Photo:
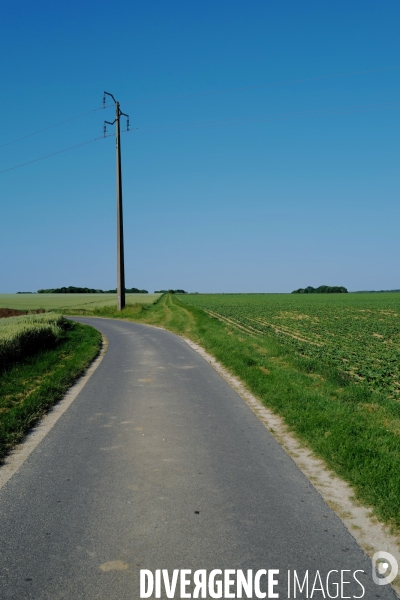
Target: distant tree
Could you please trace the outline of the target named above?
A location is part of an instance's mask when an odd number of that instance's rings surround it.
[[[178,289],[172,290],[174,289],[170,289],[168,290],[162,290],[154,291],[154,293],[162,293],[179,294],[187,294],[186,290]]]
[[[311,287],[313,286],[309,286],[305,288],[299,288],[298,290],[294,290],[292,293],[308,294],[311,293],[348,293],[348,291],[345,287],[341,286],[331,286],[323,285],[316,288]]]
[[[127,293],[142,293],[146,294],[149,292],[146,290],[142,290],[132,287],[134,288],[126,288],[125,291]]]
[[[38,293],[64,293],[62,294],[69,293],[99,293],[99,291],[92,288],[82,287],[68,286],[70,287],[65,287],[48,289],[44,289],[38,290],[37,294]]]
[[[97,294],[112,293],[116,293],[117,289],[105,290],[82,287],[68,286],[70,287],[64,287],[48,289],[41,289],[36,293],[69,293],[84,293]],[[125,293],[148,293],[148,290],[140,290],[136,288],[125,288]]]

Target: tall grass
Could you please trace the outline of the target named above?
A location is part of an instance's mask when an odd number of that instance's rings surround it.
[[[5,368],[11,363],[17,362],[28,356],[45,349],[54,347],[69,323],[60,314],[50,313],[36,314],[0,319],[0,368]]]
[[[100,350],[102,338],[99,332],[91,327],[68,322],[68,326],[55,347],[26,357],[11,365],[0,374],[0,464],[2,459],[13,446],[20,441],[38,419],[43,415],[62,397],[65,392],[82,373],[96,356]]]

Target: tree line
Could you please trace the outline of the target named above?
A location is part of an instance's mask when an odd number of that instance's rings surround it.
[[[305,288],[299,288],[298,290],[294,290],[292,293],[304,294],[317,293],[348,293],[348,291],[345,287],[341,286],[332,286],[322,285],[317,288],[313,288],[311,285]]]
[[[160,290],[153,292],[156,293],[162,293],[179,294],[184,294],[188,293],[186,291],[182,289],[178,289],[174,290],[172,289],[168,289],[170,290]]]
[[[117,293],[117,289],[105,290],[82,287],[68,286],[70,287],[65,287],[46,289],[41,289],[37,291],[38,294],[61,293],[88,293],[92,294],[113,293]],[[137,288],[133,287],[134,288],[125,288],[125,293],[141,293],[146,294],[149,292],[146,290],[141,290]]]

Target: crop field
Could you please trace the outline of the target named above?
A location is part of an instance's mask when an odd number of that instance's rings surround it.
[[[22,310],[45,309],[54,309],[61,310],[64,308],[70,310],[76,308],[98,308],[106,306],[112,306],[116,304],[116,294],[0,294],[0,308],[9,308]],[[152,304],[161,294],[126,294],[126,303],[129,304]]]
[[[290,346],[301,355],[335,366],[355,382],[364,382],[372,390],[378,390],[393,398],[400,398],[400,293],[376,293],[372,294],[316,294],[310,295],[272,294],[206,294],[179,296],[180,301],[203,309],[211,316],[225,322],[243,335],[264,336],[270,334],[277,337],[279,341]]]
[[[0,319],[0,368],[5,367],[8,363],[17,361],[32,353],[52,347],[61,336],[67,322],[61,315],[51,312],[52,313],[33,314]]]

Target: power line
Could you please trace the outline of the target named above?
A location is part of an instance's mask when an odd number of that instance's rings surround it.
[[[20,168],[36,162],[41,161],[56,155],[66,152],[85,145],[104,139],[106,137],[110,137],[114,134],[110,134],[108,135],[94,138],[66,148],[60,150],[38,158],[25,162],[1,171],[0,170],[0,174],[6,173],[6,172]]]
[[[217,127],[255,122],[267,122],[294,119],[341,115],[372,111],[395,109],[400,108],[400,102],[391,103],[330,108],[331,109],[318,109],[309,111],[290,113],[279,113],[271,115],[261,115],[253,117],[245,117],[229,119],[169,124],[157,126],[139,127],[132,130],[124,130],[120,133],[134,132],[139,133],[154,133],[168,131]],[[97,141],[113,135],[112,133],[106,135],[88,140],[75,145],[17,165],[1,171],[0,174],[37,162],[68,151]]]
[[[338,74],[326,75],[315,77],[303,78],[269,83],[250,86],[246,86],[217,90],[212,90],[186,94],[170,96],[166,96],[152,99],[139,100],[131,102],[131,104],[140,104],[164,101],[169,100],[180,99],[218,94],[257,89],[287,85],[298,83],[302,83],[332,79],[382,72],[396,70],[400,69],[400,64],[399,66],[387,67]]]
[[[23,140],[53,128],[69,122],[97,111],[108,107],[101,106],[91,110],[72,117],[44,128],[35,132],[26,135],[1,145],[0,144],[0,148],[2,148],[12,144]]]

